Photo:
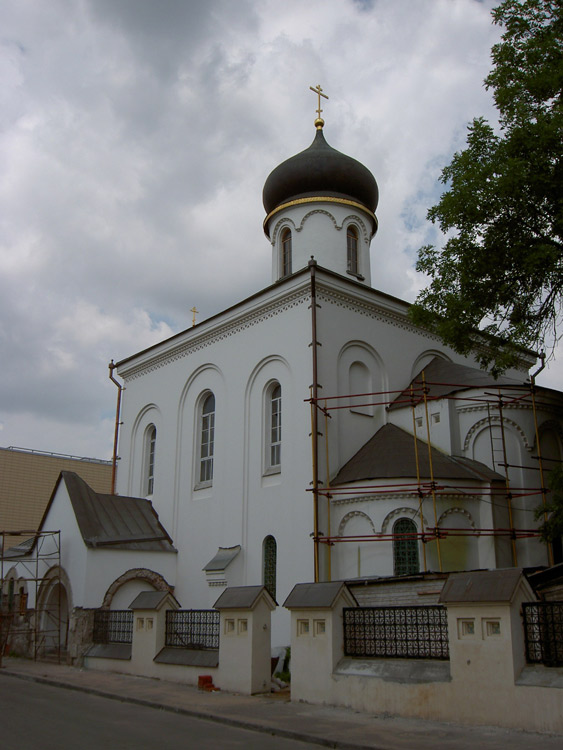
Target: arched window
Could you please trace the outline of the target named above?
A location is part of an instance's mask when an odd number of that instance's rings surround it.
[[[271,596],[275,601],[276,595],[276,583],[277,575],[276,571],[277,559],[277,542],[273,536],[269,535],[264,539],[263,546],[263,584]]]
[[[145,470],[144,493],[146,495],[152,495],[154,490],[155,448],[156,450],[156,435],[157,433],[155,425],[149,425],[145,434]]]
[[[292,272],[292,234],[290,229],[286,228],[282,231],[281,238],[281,261],[280,265],[281,277],[289,276]]]
[[[214,437],[215,407],[215,397],[211,392],[204,400],[201,408],[200,441],[200,469],[199,482],[211,482],[213,478]]]
[[[358,229],[353,225],[348,225],[347,232],[347,268],[348,272],[355,275],[359,275],[358,260]]]
[[[393,545],[394,575],[404,575],[415,574],[419,572],[419,560],[417,534],[417,528],[414,522],[407,518],[401,518],[394,523],[393,530]]]
[[[267,400],[268,415],[267,434],[268,438],[267,451],[267,460],[268,464],[267,468],[278,468],[281,464],[281,431],[282,427],[281,400],[281,387],[278,382],[272,386],[269,391],[269,396]]]

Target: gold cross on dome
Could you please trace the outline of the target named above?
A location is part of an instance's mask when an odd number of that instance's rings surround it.
[[[330,98],[322,92],[322,88],[319,83],[316,87],[310,86],[310,90],[317,94],[318,98],[317,117],[315,124],[317,128],[322,128],[324,124],[324,120],[320,117],[323,110],[321,108],[321,97],[322,97],[328,100]]]
[[[195,317],[198,312],[195,306],[189,311],[193,313],[192,320],[192,326],[195,326],[196,322],[196,318]]]

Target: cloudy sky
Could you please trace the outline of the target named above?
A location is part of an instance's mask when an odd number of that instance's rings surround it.
[[[501,35],[490,19],[490,0],[80,0],[3,0],[0,8],[0,444],[102,458],[111,456],[116,391],[106,366],[190,325],[194,304],[201,320],[270,284],[270,247],[263,234],[261,192],[266,176],[281,161],[308,146],[313,139],[316,99],[308,86],[320,83],[331,99],[324,103],[325,135],[330,145],[364,162],[380,185],[379,231],[372,246],[372,274],[375,287],[412,302],[424,282],[413,270],[417,248],[438,238],[425,218],[427,209],[440,197],[439,171],[465,142],[466,126],[473,116],[495,117],[491,96],[481,84],[490,66],[490,47]],[[539,382],[557,386],[556,365]]]

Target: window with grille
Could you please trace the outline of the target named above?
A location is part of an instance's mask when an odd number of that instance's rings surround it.
[[[277,558],[277,543],[274,537],[270,535],[264,539],[263,548],[263,583],[268,592],[275,601],[276,595],[276,583],[277,576],[276,572]]]
[[[201,410],[200,452],[200,469],[199,482],[211,482],[213,478],[214,442],[215,418],[215,397],[211,392],[203,402]]]
[[[393,543],[394,575],[405,575],[414,574],[419,572],[419,559],[417,533],[417,528],[414,522],[407,518],[401,518],[394,523],[393,530]]]

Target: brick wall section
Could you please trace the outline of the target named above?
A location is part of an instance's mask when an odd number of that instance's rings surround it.
[[[5,531],[34,530],[38,527],[60,472],[64,470],[75,472],[96,491],[102,493],[109,493],[111,489],[111,464],[92,460],[0,448],[0,532]],[[19,543],[22,539],[13,537],[6,540],[6,547]]]
[[[420,606],[437,604],[442,589],[447,579],[448,574],[429,573],[424,575],[384,579],[367,579],[360,581],[355,580],[346,582],[358,602],[359,606]]]

